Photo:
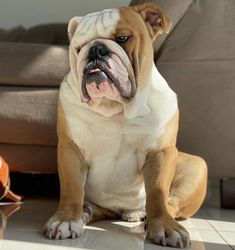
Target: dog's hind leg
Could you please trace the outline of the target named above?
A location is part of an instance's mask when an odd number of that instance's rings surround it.
[[[122,214],[122,220],[130,222],[138,222],[144,220],[146,216],[146,212],[143,210],[125,210]]]
[[[84,202],[83,211],[83,220],[85,225],[86,225],[97,222],[98,221],[108,219],[113,220],[111,219],[116,219],[120,218],[116,213],[112,212],[112,211],[89,202]]]
[[[171,185],[169,198],[168,203],[168,209],[173,218],[187,218],[193,215],[200,207],[205,197],[206,192],[207,180],[207,167],[205,162],[202,158],[195,156],[179,152],[176,171]]]

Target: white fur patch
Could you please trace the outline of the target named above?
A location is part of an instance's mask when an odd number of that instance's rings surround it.
[[[83,231],[83,221],[82,219],[78,220],[68,221],[62,221],[56,218],[57,217],[53,217],[49,219],[46,224],[45,227],[46,234],[49,239],[54,239],[58,240],[58,239],[75,238],[80,237]]]
[[[114,9],[107,9],[100,12],[91,13],[80,19],[80,22],[75,32],[74,39],[79,46],[83,46],[87,43],[98,37],[102,38],[106,38],[109,37],[112,32],[113,32],[116,25],[120,18],[118,10]]]

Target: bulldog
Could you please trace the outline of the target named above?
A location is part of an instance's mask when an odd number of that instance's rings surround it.
[[[83,17],[73,17],[69,23],[68,30],[70,42],[69,53],[71,70],[62,82],[59,95],[57,132],[58,136],[58,164],[60,183],[60,201],[58,209],[46,224],[45,233],[49,239],[79,238],[83,230],[83,225],[104,219],[115,219],[120,218],[126,221],[140,221],[145,219],[149,236],[153,242],[164,246],[185,247],[191,245],[187,230],[174,219],[179,218],[187,218],[193,215],[199,208],[205,198],[207,178],[207,167],[205,161],[199,157],[180,152],[176,149],[179,115],[176,95],[158,71],[153,60],[153,41],[161,34],[170,30],[171,22],[157,5],[149,3],[139,5],[105,10],[87,15]]]

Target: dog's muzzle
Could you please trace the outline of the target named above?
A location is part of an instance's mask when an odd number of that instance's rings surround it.
[[[131,99],[134,95],[132,88],[132,84],[130,82],[127,69],[126,68],[119,57],[119,56],[113,53],[103,44],[97,42],[92,45],[89,50],[87,57],[87,63],[84,68],[83,72],[82,89],[82,93],[86,100],[101,98],[105,97],[112,100],[121,100],[127,101]]]

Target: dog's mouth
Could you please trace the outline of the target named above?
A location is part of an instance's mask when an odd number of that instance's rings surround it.
[[[88,103],[91,99],[93,101],[99,99],[106,98],[112,100],[128,102],[134,95],[131,84],[128,77],[128,73],[126,69],[117,56],[113,55],[114,56],[107,56],[105,59],[104,57],[88,62],[83,71],[82,89],[82,93],[84,101]]]

